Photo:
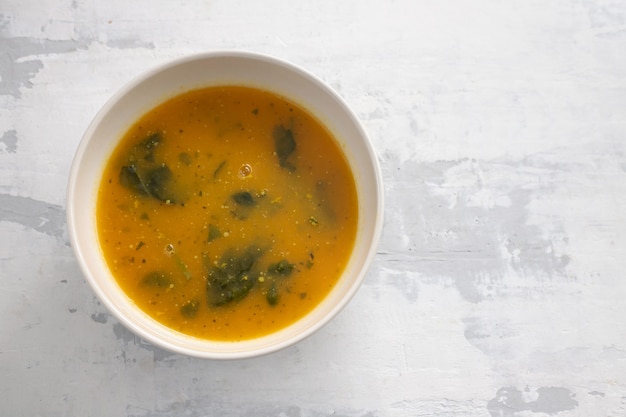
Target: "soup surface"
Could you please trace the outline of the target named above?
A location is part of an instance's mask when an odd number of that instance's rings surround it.
[[[293,103],[266,91],[241,86],[226,86],[194,90],[173,98],[151,110],[133,125],[121,140],[105,168],[99,191],[96,216],[101,249],[110,269],[127,295],[143,310],[157,321],[180,332],[206,339],[235,341],[259,337],[288,326],[314,308],[331,290],[344,270],[354,245],[358,216],[357,197],[354,178],[340,147],[324,126],[304,109]]]

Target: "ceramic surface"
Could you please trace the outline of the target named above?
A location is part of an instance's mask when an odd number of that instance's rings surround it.
[[[226,51],[194,55],[161,66],[138,77],[113,96],[98,113],[85,133],[76,153],[70,174],[67,197],[67,216],[71,242],[85,276],[100,299],[119,320],[138,335],[166,349],[194,356],[219,359],[233,359],[265,354],[288,346],[311,334],[329,321],[348,302],[360,285],[375,252],[382,228],[383,208],[382,179],[374,151],[364,130],[356,116],[336,93],[313,75],[289,63],[259,54]],[[185,91],[203,87],[220,85],[240,85],[265,89],[286,97],[303,106],[321,120],[334,135],[345,153],[354,173],[359,201],[359,220],[356,241],[352,256],[342,276],[335,287],[319,306],[293,325],[265,337],[237,342],[220,342],[199,339],[176,332],[156,322],[136,307],[115,282],[100,252],[95,221],[95,213],[98,187],[104,167],[115,146],[128,128],[143,114],[156,105]]]

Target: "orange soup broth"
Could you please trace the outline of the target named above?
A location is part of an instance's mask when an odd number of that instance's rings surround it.
[[[180,332],[205,339],[235,341],[259,337],[286,327],[310,312],[334,288],[353,250],[358,218],[355,182],[346,159],[337,143],[323,126],[304,109],[271,93],[251,88],[230,86],[209,88],[187,92],[154,108],[131,127],[115,150],[105,169],[98,196],[97,219],[101,250],[119,284],[133,302],[157,321]],[[176,201],[163,201],[137,193],[120,184],[120,172],[138,145],[157,131],[163,139],[154,149],[154,159],[170,168],[176,183]],[[254,285],[246,296],[223,305],[212,305],[207,295],[208,271],[222,263],[226,252],[242,253],[247,250],[257,253],[251,275]],[[294,134],[295,148],[282,165],[272,135],[278,125]],[[267,271],[283,259],[294,267],[290,276],[272,278]],[[156,271],[168,277],[168,285],[145,285],[145,276]],[[248,192],[254,203],[242,207],[233,200],[233,193]],[[268,301],[268,292],[278,290],[278,301],[272,306]]]

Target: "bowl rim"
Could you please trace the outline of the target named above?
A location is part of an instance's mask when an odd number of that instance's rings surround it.
[[[195,357],[214,359],[240,359],[260,356],[281,350],[305,339],[326,325],[344,308],[357,292],[363,282],[376,253],[382,232],[384,215],[384,203],[383,182],[379,160],[369,137],[362,123],[344,99],[333,89],[319,78],[308,71],[290,62],[263,53],[235,50],[220,50],[196,53],[173,59],[142,72],[123,85],[113,94],[97,112],[86,129],[75,151],[68,178],[66,194],[66,218],[70,244],[84,276],[99,299],[111,314],[117,318],[124,326],[135,334],[153,344],[169,351]],[[357,271],[357,276],[352,280],[347,291],[325,314],[322,318],[295,335],[266,346],[261,346],[248,350],[231,349],[224,351],[197,349],[166,340],[138,325],[134,319],[120,310],[107,295],[95,277],[85,257],[85,251],[100,249],[84,248],[75,220],[76,185],[89,143],[106,115],[125,97],[143,83],[165,71],[197,61],[216,60],[224,58],[233,58],[254,61],[259,61],[283,68],[305,78],[315,86],[337,102],[351,122],[362,140],[359,142],[367,156],[367,160],[371,167],[375,183],[370,185],[375,186],[376,202],[376,211],[369,244]],[[203,339],[206,345],[220,345],[234,347],[248,341],[236,342],[223,342]],[[162,325],[165,331],[177,332]],[[135,306],[136,314],[143,311]],[[191,87],[176,94],[196,88]],[[310,312],[298,321],[312,313]]]

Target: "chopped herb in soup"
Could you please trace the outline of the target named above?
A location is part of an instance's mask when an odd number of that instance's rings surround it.
[[[259,337],[286,327],[301,318],[319,304],[335,285],[346,265],[354,244],[358,217],[355,181],[340,147],[323,125],[298,105],[272,93],[247,87],[227,86],[194,90],[173,98],[149,111],[131,127],[121,140],[105,168],[98,196],[97,211],[98,232],[102,251],[120,286],[138,306],[157,321],[180,332],[206,339],[234,341]]]

